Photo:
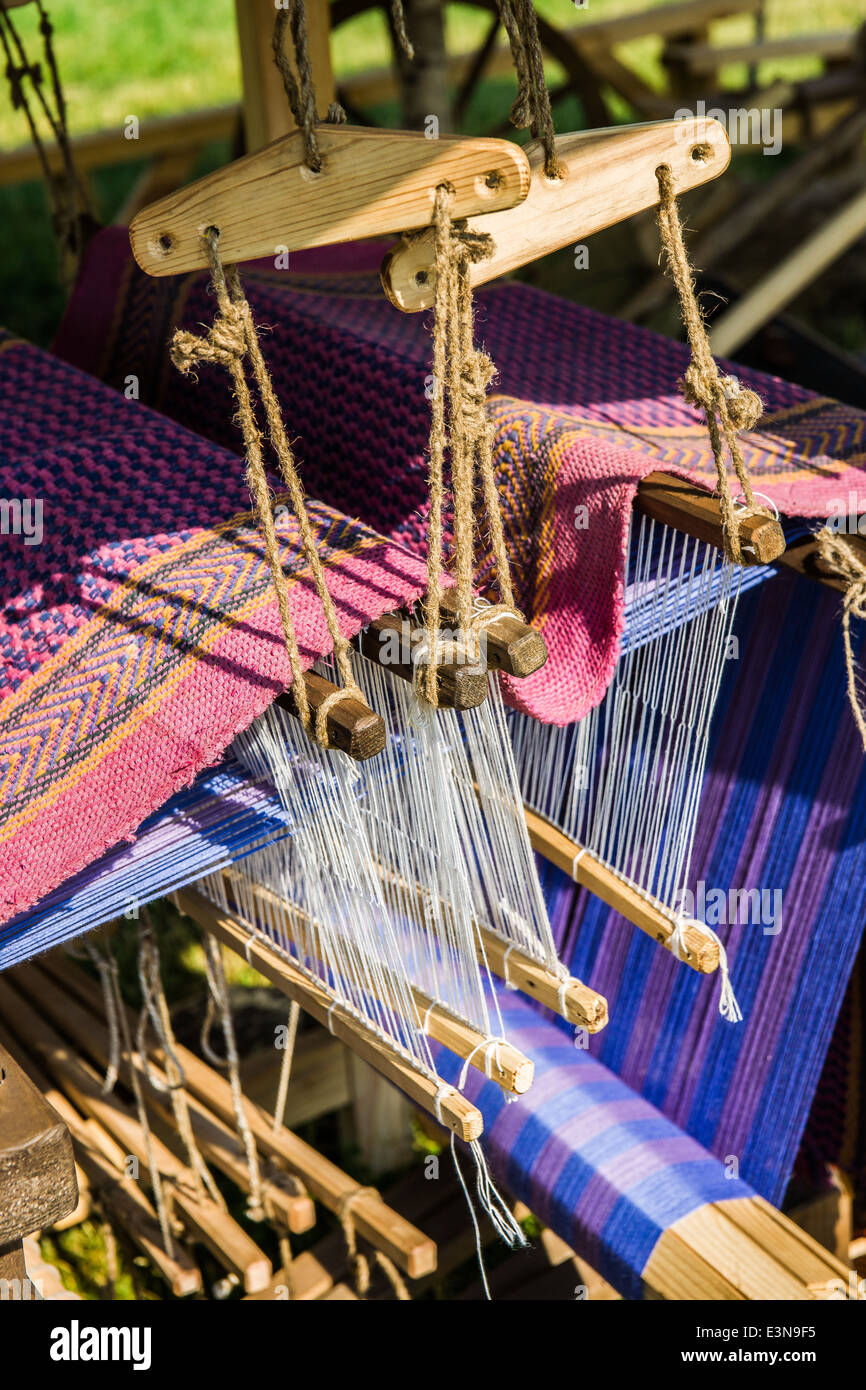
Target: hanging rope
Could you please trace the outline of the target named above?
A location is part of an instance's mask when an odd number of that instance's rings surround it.
[[[866,566],[853,546],[841,536],[824,526],[816,535],[819,555],[827,569],[844,581],[845,587],[843,598],[842,621],[843,638],[847,673],[847,686],[850,704],[865,752],[866,750],[866,716],[858,687],[857,673],[851,633],[851,618],[866,619]]]
[[[302,662],[289,602],[288,588],[282,567],[273,516],[272,497],[263,459],[262,439],[243,365],[248,358],[267,425],[268,437],[286,485],[300,533],[304,553],[326,620],[343,688],[328,695],[316,712],[313,734],[322,747],[328,747],[327,718],[335,704],[348,698],[362,699],[353,675],[349,644],[340,631],[336,611],[330,595],[307,508],[305,495],[285,430],[279,403],[260,347],[257,330],[235,266],[224,269],[218,253],[219,231],[210,227],[204,236],[219,311],[206,339],[181,329],[174,334],[171,347],[171,360],[182,374],[191,375],[200,363],[217,363],[229,370],[238,406],[238,417],[244,440],[247,470],[246,474],[272,577],[293,682],[292,687],[298,713],[304,728],[310,733],[311,711],[304,680]]]
[[[137,970],[143,1004],[137,1028],[136,1043],[147,1080],[155,1090],[165,1089],[149,1071],[146,1042],[147,1024],[151,1024],[162,1048],[172,1110],[180,1137],[183,1143],[198,1195],[206,1193],[224,1210],[225,1201],[197,1145],[191,1124],[184,1072],[177,1054],[176,1042],[162,980],[159,948],[147,908],[142,908],[140,921]]]
[[[286,1026],[286,1041],[281,1064],[277,1095],[273,1119],[273,1131],[276,1135],[283,1126],[285,1110],[300,1017],[300,1007],[296,1001],[291,1001]]]
[[[219,1015],[226,1049],[226,1061],[236,1123],[246,1155],[250,1187],[247,1210],[251,1220],[264,1220],[265,1213],[263,1187],[258,1154],[246,1113],[240,1078],[239,1063],[233,1021],[219,942],[207,932],[205,938],[205,963],[209,989]]]
[[[382,1200],[378,1190],[372,1187],[358,1187],[344,1194],[339,1200],[337,1212],[346,1244],[349,1263],[358,1297],[364,1299],[370,1287],[370,1268],[367,1256],[358,1251],[353,1209],[355,1202],[362,1196],[370,1196]],[[374,1251],[374,1260],[382,1270],[393,1290],[398,1301],[412,1301],[407,1287],[395,1265],[388,1256],[379,1251]]]
[[[445,184],[437,189],[434,206],[435,282],[433,329],[433,383],[428,477],[430,501],[428,542],[425,656],[426,660],[425,695],[435,705],[437,665],[442,654],[440,611],[442,584],[445,492],[444,461],[447,450],[450,463],[454,521],[453,553],[460,638],[475,655],[479,630],[504,612],[516,613],[493,460],[492,429],[485,410],[487,390],[496,373],[491,359],[474,345],[474,308],[470,277],[470,265],[493,254],[492,237],[473,231],[451,218],[452,190]],[[473,596],[476,499],[476,479],[479,483],[496,569],[500,603],[477,610]]]
[[[40,0],[36,0],[44,61],[50,76],[54,111],[46,96],[43,71],[40,64],[29,59],[10,12],[0,4],[0,39],[6,60],[5,74],[9,85],[12,107],[24,113],[48,192],[53,229],[61,254],[61,277],[65,285],[74,280],[87,237],[97,225],[87,192],[75,170],[68,129],[66,104],[53,45],[53,28]],[[62,170],[57,174],[52,167],[27,92],[26,81],[51,130],[62,160]]]
[[[175,1248],[171,1228],[171,1222],[162,1179],[155,1157],[150,1119],[145,1103],[126,1012],[120,989],[118,966],[107,942],[103,953],[91,946],[94,960],[101,960],[105,966],[114,1000],[114,1014],[118,1022],[124,1052],[129,1060],[130,1080],[135,1102],[137,1119],[143,1133],[152,1194],[156,1208],[164,1248],[170,1257],[174,1258]]]
[[[658,226],[668,269],[676,285],[691,352],[691,359],[681,386],[685,399],[704,411],[716,466],[723,532],[727,554],[735,563],[743,563],[738,524],[744,516],[769,513],[756,504],[737,431],[753,429],[763,413],[763,404],[755,391],[741,387],[736,378],[721,375],[714,359],[695,291],[694,273],[685,247],[672,170],[666,163],[655,170],[659,188]],[[733,498],[724,453],[725,442],[742,492],[746,507],[737,507]]]
[[[541,140],[545,151],[544,171],[547,178],[561,178],[563,170],[556,154],[554,125],[544,71],[544,61],[539,38],[536,12],[532,0],[497,0],[499,15],[508,37],[518,83],[518,93],[510,114],[511,121],[518,129],[529,128],[533,137]]]
[[[414,61],[415,55],[415,50],[408,33],[406,22],[403,0],[391,0],[390,9],[394,35],[400,49],[408,61]]]
[[[323,165],[316,128],[319,121],[315,88],[309,50],[306,13],[304,0],[289,0],[286,7],[277,9],[272,39],[274,59],[281,76],[293,119],[303,135],[306,166],[314,172],[321,172]],[[346,113],[336,101],[329,106],[326,121],[331,124],[346,123]],[[286,32],[288,28],[291,37],[297,77],[286,51]],[[401,0],[394,0],[395,7],[399,7],[402,16]],[[405,35],[405,19],[402,31]]]

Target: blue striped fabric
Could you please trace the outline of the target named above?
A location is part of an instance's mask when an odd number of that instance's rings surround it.
[[[535,1082],[527,1094],[507,1104],[499,1086],[472,1070],[463,1091],[482,1109],[485,1125],[483,1146],[495,1175],[545,1223],[550,1226],[627,1298],[642,1297],[641,1274],[663,1230],[703,1205],[755,1195],[742,1179],[727,1176],[725,1166],[624,1083],[594,1056],[601,1035],[590,1039],[590,1051],[575,1048],[571,1038],[524,999],[503,989],[497,993],[508,1040],[535,1061]],[[438,1048],[437,1061],[442,1077],[456,1084],[462,1064],[451,1052]]]
[[[781,894],[781,925],[776,933],[771,922],[708,920],[727,945],[734,987],[746,1017],[734,1026],[717,1016],[718,981],[694,974],[590,895],[579,891],[552,867],[541,865],[554,932],[573,971],[608,997],[612,1023],[599,1038],[599,1055],[604,1064],[712,1153],[737,1156],[743,1177],[776,1205],[784,1195],[863,929],[863,904],[866,885],[866,764],[847,701],[837,594],[786,573],[742,596],[735,630],[740,640],[740,659],[730,662],[717,709],[691,875],[710,891],[755,890]]]

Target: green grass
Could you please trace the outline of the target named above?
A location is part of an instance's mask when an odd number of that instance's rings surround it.
[[[228,103],[236,99],[241,78],[232,0],[171,0],[171,4],[147,0],[89,0],[47,0],[55,32],[55,42],[69,104],[70,127],[75,133],[121,126],[126,116],[136,114],[140,119]],[[863,18],[862,0],[768,0],[768,34],[774,36],[854,28]],[[379,10],[359,17],[337,30],[334,45],[336,71],[346,74],[389,63],[389,44],[383,16]],[[639,0],[592,0],[585,11],[576,11],[570,0],[538,0],[538,11],[559,26],[588,22],[640,9]],[[466,4],[448,5],[448,43],[453,51],[471,49],[482,39],[489,22],[488,14]],[[660,81],[659,41],[647,38],[625,46],[621,54],[650,80]],[[21,145],[28,139],[25,118],[0,101],[0,148]],[[721,42],[741,42],[753,34],[753,21],[745,15],[716,23],[712,34]],[[818,60],[806,58],[762,67],[761,78],[806,76],[819,70]],[[14,19],[35,50],[36,14],[28,6],[15,12]],[[725,81],[742,80],[745,70],[725,72]],[[643,0],[643,9],[652,9],[666,0]]]

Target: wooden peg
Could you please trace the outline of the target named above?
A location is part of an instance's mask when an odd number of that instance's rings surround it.
[[[326,719],[329,747],[345,752],[357,761],[364,761],[380,753],[385,748],[386,732],[384,720],[361,701],[347,696],[331,708]],[[307,671],[303,676],[311,712],[313,717],[326,698],[338,690],[337,686],[313,671]],[[276,697],[276,704],[297,717],[297,707],[291,689]]]
[[[730,160],[730,144],[724,127],[717,120],[689,118],[568,134],[557,138],[557,154],[566,171],[563,180],[545,178],[543,149],[537,141],[526,147],[533,176],[529,196],[509,209],[470,219],[470,230],[489,233],[496,244],[493,255],[470,266],[472,285],[482,284],[658,204],[659,195],[655,169],[664,162],[672,166],[677,192],[685,192],[722,174]],[[407,313],[427,309],[433,304],[435,279],[433,232],[389,251],[381,268],[382,285],[391,302]]]
[[[534,627],[508,614],[502,614],[483,629],[483,652],[488,670],[497,670],[516,677],[526,677],[543,667],[549,657],[544,639]],[[445,620],[453,620],[457,613],[456,591],[447,589],[439,606]]]
[[[324,169],[315,174],[305,165],[302,133],[296,131],[141,210],[129,228],[134,259],[147,274],[165,276],[204,268],[208,265],[201,234],[211,226],[220,229],[220,256],[227,262],[275,256],[278,246],[293,250],[372,237],[430,225],[435,189],[445,181],[455,189],[454,216],[461,217],[513,207],[528,195],[530,180],[529,162],[521,147],[501,139],[426,138],[418,133],[322,124],[317,131]]]
[[[641,479],[635,505],[647,516],[719,548],[724,548],[720,502],[717,495],[672,474],[654,472]],[[785,551],[785,536],[780,522],[773,517],[761,515],[741,517],[738,529],[744,560],[758,564],[768,564],[782,557]]]
[[[356,640],[358,650],[367,658],[406,681],[421,681],[422,662],[417,669],[411,659],[413,649],[417,643],[423,640],[423,629],[412,624],[405,614],[391,613],[372,621]],[[480,706],[487,697],[488,689],[486,668],[480,662],[467,661],[461,662],[441,662],[437,669],[438,702],[441,707],[467,710]]]
[[[675,929],[675,919],[621,878],[606,865],[537,813],[526,808],[525,814],[529,836],[533,849],[626,918],[630,922],[670,951]],[[719,969],[719,944],[695,926],[687,925],[681,934],[684,954],[679,958],[700,973],[709,974]]]

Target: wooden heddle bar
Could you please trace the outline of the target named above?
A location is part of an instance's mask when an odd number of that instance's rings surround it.
[[[671,952],[675,927],[675,920],[590,853],[536,812],[526,808],[524,812],[532,848],[566,874],[578,885],[587,889]],[[718,969],[720,960],[718,943],[694,925],[686,924],[680,934],[683,953],[676,956],[701,974],[710,974]]]
[[[530,1088],[534,1075],[534,1063],[511,1044],[499,1041],[495,1047],[488,1047],[492,1040],[421,989],[410,984],[410,991],[418,1013],[419,1025],[425,1033],[511,1093],[523,1094]],[[276,911],[283,916],[288,933],[310,958],[322,959],[315,923],[301,910],[260,885],[247,881],[246,890],[253,901],[261,906],[264,913]],[[238,870],[228,867],[223,873],[229,895],[234,901],[238,918],[243,919],[234,889],[239,876]],[[381,966],[377,966],[387,988],[391,988],[391,975]],[[381,1002],[395,1003],[393,998]]]
[[[551,1009],[568,1022],[591,1033],[601,1031],[609,1021],[607,1001],[604,997],[575,977],[567,976],[562,979],[533,957],[476,920],[476,948],[478,959],[507,984],[512,985]],[[398,879],[380,866],[378,871],[383,880],[390,882],[409,907],[422,905],[421,890]],[[443,902],[446,913],[449,905]]]
[[[438,1088],[434,1079],[418,1069],[378,1037],[345,1008],[329,990],[261,939],[256,939],[231,916],[193,889],[182,889],[175,896],[180,909],[245,960],[285,994],[296,1002],[410,1098],[467,1143],[479,1138],[483,1130],[482,1113],[453,1088],[436,1099]]]
[[[720,502],[716,494],[673,474],[655,471],[646,475],[640,482],[635,501],[636,508],[648,517],[723,550],[724,542]],[[769,564],[784,557],[785,539],[781,524],[775,517],[755,514],[742,517],[739,522],[740,543],[745,557],[757,564]]]

